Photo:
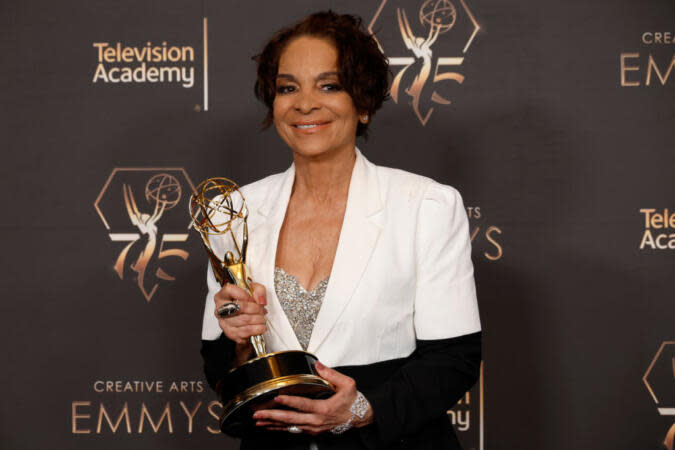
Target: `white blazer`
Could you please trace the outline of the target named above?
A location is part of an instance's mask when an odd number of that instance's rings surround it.
[[[460,195],[454,188],[437,183],[431,179],[399,170],[377,166],[371,163],[356,148],[356,159],[350,183],[345,214],[327,290],[313,330],[307,351],[314,354],[327,366],[360,365],[409,356],[416,347],[416,340],[446,339],[476,332],[481,330],[475,291],[468,220]],[[249,210],[249,243],[247,264],[253,280],[264,285],[267,291],[268,329],[265,335],[268,351],[301,350],[300,345],[274,291],[274,268],[278,239],[296,173],[293,165],[283,173],[273,175],[241,188]],[[214,295],[220,288],[209,266],[207,278],[208,287],[203,324],[202,340],[216,340],[222,331],[214,314]],[[224,239],[212,239],[214,250],[225,253]]]

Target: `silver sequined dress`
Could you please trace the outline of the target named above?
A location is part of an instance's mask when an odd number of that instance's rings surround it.
[[[276,294],[287,317],[303,349],[307,349],[315,322],[325,294],[329,279],[327,278],[319,283],[312,291],[308,292],[300,285],[295,276],[287,274],[281,267],[275,267],[274,274],[274,285]]]

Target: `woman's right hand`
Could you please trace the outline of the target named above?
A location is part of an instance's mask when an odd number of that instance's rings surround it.
[[[218,321],[219,325],[226,337],[233,341],[237,344],[238,351],[244,348],[253,348],[250,344],[250,337],[262,334],[267,331],[265,316],[267,312],[265,307],[266,303],[266,291],[263,285],[256,283],[252,283],[253,296],[249,295],[245,290],[233,284],[228,283],[215,294],[214,299],[216,306],[214,312]],[[226,317],[219,317],[217,311],[224,303],[237,301],[240,308],[236,314]]]

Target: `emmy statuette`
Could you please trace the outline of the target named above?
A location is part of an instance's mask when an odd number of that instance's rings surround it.
[[[218,384],[217,389],[223,404],[220,426],[223,433],[237,437],[257,430],[252,415],[257,410],[281,407],[273,400],[276,395],[296,395],[316,399],[329,397],[335,392],[332,386],[317,374],[315,367],[317,357],[304,351],[287,351],[267,353],[263,336],[251,336],[255,357],[230,370]],[[200,184],[189,202],[193,228],[200,234],[216,278],[221,285],[232,283],[252,294],[251,281],[246,265],[246,255],[248,243],[247,206],[237,184],[225,178],[210,178]],[[231,250],[225,251],[225,255],[217,255],[210,240],[215,236],[228,240]]]

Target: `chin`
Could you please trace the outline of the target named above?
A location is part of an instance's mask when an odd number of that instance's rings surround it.
[[[318,157],[322,156],[327,155],[335,151],[335,148],[331,146],[321,145],[318,143],[314,145],[308,143],[299,145],[291,146],[293,152],[304,157]]]
[[[330,142],[324,138],[316,136],[312,136],[304,139],[292,139],[286,140],[287,145],[291,148],[294,153],[300,156],[307,157],[317,157],[330,154],[336,151],[340,147]]]

